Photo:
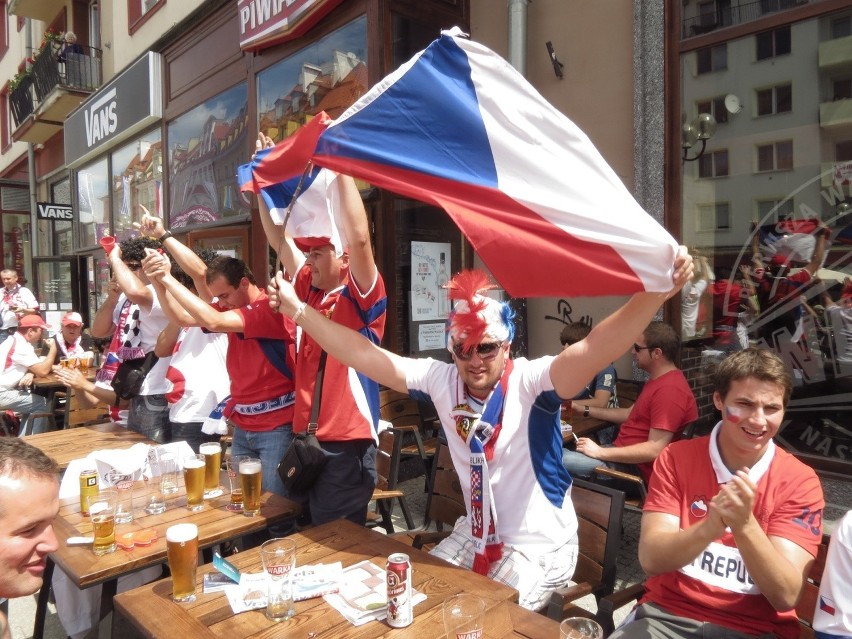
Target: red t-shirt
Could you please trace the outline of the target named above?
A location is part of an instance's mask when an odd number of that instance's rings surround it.
[[[379,416],[378,385],[371,379],[345,366],[332,357],[327,357],[324,375],[317,435],[320,441],[343,441],[374,438]],[[356,330],[378,346],[381,342],[385,326],[387,299],[382,275],[378,274],[371,291],[363,298],[348,276],[342,286],[329,294],[311,286],[311,274],[309,266],[303,266],[295,278],[294,288],[300,299],[335,322]],[[307,430],[322,348],[304,330],[301,334],[297,360],[297,374],[296,405],[293,423],[295,433]]]
[[[294,392],[295,348],[295,324],[283,314],[274,312],[269,306],[266,293],[262,291],[260,297],[251,304],[235,310],[242,315],[244,323],[244,333],[228,333],[229,342],[226,365],[231,381],[231,397],[226,415],[242,429],[248,431],[267,431],[293,421],[294,404],[266,412],[247,414],[232,409],[234,404],[252,405],[286,396]],[[223,310],[214,303],[214,309]]]
[[[641,602],[654,602],[675,615],[725,626],[750,635],[773,633],[785,639],[796,639],[800,633],[795,610],[778,612],[760,592],[749,576],[732,534],[728,532],[712,543],[690,564],[678,570],[651,577],[646,582],[646,593]],[[772,460],[766,464],[762,460],[751,469],[753,473],[759,474],[753,512],[766,535],[788,539],[815,556],[822,534],[822,514],[824,503],[821,485],[813,470],[776,446]],[[665,513],[679,517],[681,530],[700,522],[707,514],[708,504],[720,489],[720,478],[711,458],[710,441],[711,436],[673,443],[663,450],[656,462],[644,507],[645,511]]]
[[[618,436],[612,444],[618,448],[648,441],[650,429],[654,428],[674,433],[674,440],[678,440],[685,426],[698,418],[697,404],[688,383],[681,370],[676,369],[646,382],[633,407],[627,420],[621,424]],[[653,462],[637,464],[646,482],[649,480],[653,467]]]

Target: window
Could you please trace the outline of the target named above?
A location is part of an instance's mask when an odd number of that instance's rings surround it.
[[[704,178],[725,177],[729,175],[728,154],[728,150],[717,150],[719,151],[705,152],[698,160],[698,170],[699,178]]]
[[[113,218],[114,224],[113,234],[121,241],[128,239],[136,233],[131,223],[140,221],[142,214],[140,204],[154,215],[162,218],[161,202],[163,161],[161,136],[159,128],[132,140],[127,144],[117,149],[111,154]]]
[[[756,91],[757,115],[762,116],[788,112],[792,110],[792,84],[786,84]]]
[[[756,42],[756,58],[758,61],[778,56],[789,54],[791,51],[791,36],[790,25],[777,29],[757,34],[755,38]]]
[[[794,208],[794,202],[791,197],[786,199],[769,199],[756,201],[756,210],[758,223],[761,225],[773,223],[787,219],[793,216]]]
[[[165,4],[166,0],[127,0],[128,4],[128,31],[131,35],[147,20],[149,16],[158,10]]]
[[[833,19],[831,22],[831,39],[836,39],[846,37],[852,35],[852,17],[848,16],[844,16],[842,17]]]
[[[848,140],[846,141],[838,142],[835,147],[835,162],[843,162],[852,161],[852,140]]]
[[[845,79],[835,80],[832,83],[832,100],[839,100],[852,99],[852,78]]]
[[[722,44],[716,46],[700,49],[696,51],[697,65],[697,73],[701,74],[724,70],[727,69],[727,49],[726,44]]]
[[[793,144],[791,140],[764,145],[757,146],[757,171],[761,172],[787,170],[793,169]]]
[[[708,231],[727,230],[730,228],[730,204],[727,202],[717,202],[709,204],[698,205],[698,230]]]
[[[725,105],[725,96],[721,96],[708,100],[696,102],[696,109],[698,113],[709,113],[713,115],[716,120],[717,124],[727,123],[729,113]]]
[[[106,158],[102,158],[79,170],[77,174],[77,201],[80,230],[80,247],[88,247],[96,245],[97,240],[106,235],[110,234],[108,209],[110,192]]]
[[[703,2],[698,5],[699,13],[699,24],[703,26],[716,26],[716,11],[715,2],[711,0],[708,2]]]

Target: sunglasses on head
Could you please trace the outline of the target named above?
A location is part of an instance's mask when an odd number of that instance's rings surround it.
[[[638,353],[642,351],[643,350],[650,350],[654,348],[655,347],[647,346],[641,346],[635,343],[634,343],[632,347],[634,351],[634,352]]]
[[[141,263],[136,262],[132,262],[130,263],[126,263],[127,268],[132,271],[136,271],[141,269],[142,266]]]
[[[463,344],[454,344],[452,350],[455,357],[463,361],[467,361],[471,359],[475,351],[481,360],[489,360],[495,358],[503,342],[488,342],[478,344],[469,350],[465,350]]]

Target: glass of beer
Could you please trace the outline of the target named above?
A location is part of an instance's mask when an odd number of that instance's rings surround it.
[[[185,457],[183,461],[183,473],[187,496],[187,506],[189,510],[196,511],[203,509],[203,505],[205,478],[205,456],[200,454]]]
[[[184,523],[171,526],[166,530],[167,553],[169,567],[172,575],[173,587],[173,602],[191,602],[196,600],[195,588],[198,553],[198,528],[195,524]]]
[[[222,495],[223,491],[219,484],[221,465],[221,445],[217,442],[207,442],[201,444],[199,448],[199,453],[203,455],[205,460],[204,498],[209,499]]]
[[[92,353],[86,353],[78,359],[79,363],[79,370],[85,375],[87,375],[90,364],[91,358]]]
[[[295,614],[292,584],[293,572],[296,565],[296,541],[286,538],[274,538],[263,543],[260,548],[260,552],[263,566],[267,574],[267,599],[266,618],[276,622],[288,619]]]
[[[116,548],[115,531],[115,513],[118,497],[116,489],[101,489],[99,493],[87,496],[87,506],[93,528],[93,552],[97,555],[102,555],[114,552]]]
[[[67,358],[60,358],[60,359],[59,363],[62,368],[66,368],[66,369],[70,367],[70,360]]]
[[[484,600],[476,595],[468,594],[459,594],[445,601],[443,605],[443,614],[445,630],[448,638],[456,639],[469,638],[482,638],[484,629],[484,616],[486,605]]]
[[[251,517],[258,515],[260,511],[260,501],[262,478],[260,459],[248,457],[241,460],[239,464],[239,472],[243,498],[243,515]]]
[[[563,620],[560,624],[560,639],[603,639],[603,628],[594,620],[582,617],[571,617]]]
[[[241,481],[239,473],[239,465],[242,460],[250,458],[247,456],[235,456],[230,458],[226,462],[227,476],[228,476],[230,488],[230,503],[226,508],[231,511],[236,512],[243,512],[243,495]]]

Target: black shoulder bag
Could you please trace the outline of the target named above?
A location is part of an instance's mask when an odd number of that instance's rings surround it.
[[[307,432],[294,434],[291,442],[284,454],[277,468],[278,473],[286,488],[293,492],[307,492],[317,480],[326,463],[327,459],[316,437],[316,432],[318,428],[318,417],[320,409],[322,384],[327,353],[323,352],[321,356],[313,398],[311,413]]]
[[[111,382],[112,387],[116,394],[116,403],[121,399],[128,400],[138,395],[140,391],[145,378],[150,371],[159,359],[152,350],[145,357],[141,358],[132,359],[121,362]]]

